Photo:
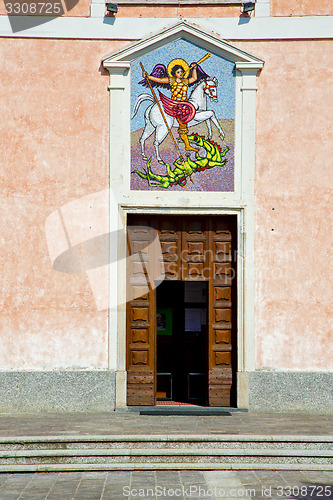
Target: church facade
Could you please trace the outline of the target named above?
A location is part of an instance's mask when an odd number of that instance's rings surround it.
[[[173,404],[244,408],[255,411],[333,411],[331,231],[331,84],[333,8],[330,3],[265,0],[250,2],[215,0],[208,6],[198,0],[156,1],[122,0],[109,4],[96,0],[62,4],[52,17],[11,11],[15,7],[5,4],[0,16],[2,138],[2,281],[0,378],[0,411],[105,411],[133,406]]]

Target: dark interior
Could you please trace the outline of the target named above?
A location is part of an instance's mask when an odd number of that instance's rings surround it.
[[[172,401],[200,405],[207,405],[208,373],[208,355],[207,351],[208,341],[207,313],[208,305],[208,282],[202,281],[165,281],[156,289],[157,297],[157,401]]]

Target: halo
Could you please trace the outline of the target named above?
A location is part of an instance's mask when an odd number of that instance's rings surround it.
[[[179,65],[184,69],[184,73],[187,73],[189,69],[189,65],[187,64],[185,60],[181,59],[178,58],[171,61],[168,65],[167,70],[169,77],[172,77],[171,71],[175,65]]]

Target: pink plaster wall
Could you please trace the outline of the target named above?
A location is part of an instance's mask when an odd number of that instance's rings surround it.
[[[240,5],[208,5],[194,6],[189,5],[185,6],[169,5],[147,5],[143,4],[134,6],[120,5],[116,17],[161,18],[183,17],[188,18],[192,17],[203,18],[207,18],[207,8],[209,8],[209,17],[238,17],[240,14]],[[331,0],[270,0],[271,4],[271,16],[306,16],[333,15],[333,4]],[[79,0],[78,4],[72,9],[63,16],[76,17],[90,17],[90,10],[91,0]],[[7,15],[4,3],[0,1],[0,15]]]
[[[187,18],[192,17],[203,18],[207,18],[207,5],[192,6],[190,5],[184,6],[168,5],[166,1],[166,5],[148,5],[143,3],[143,5],[130,6],[128,5],[119,5],[116,17],[153,18],[172,18],[183,17]],[[209,17],[236,17],[240,15],[240,5],[236,6],[231,4],[232,5],[221,5],[219,6],[209,5]],[[91,0],[79,0],[78,4],[72,9],[63,15],[67,17],[90,17],[90,10]],[[7,15],[4,3],[0,1],[0,15]]]
[[[159,18],[176,18],[180,17],[189,18],[191,17],[196,18],[207,18],[207,9],[209,9],[209,17],[237,17],[240,15],[241,11],[240,5],[236,6],[237,5],[209,5],[193,6],[189,5],[185,6],[169,5],[170,6],[156,5],[126,6],[119,5],[116,17]]]
[[[52,271],[45,238],[45,220],[55,210],[73,200],[108,187],[109,110],[108,75],[99,67],[102,57],[125,46],[126,42],[0,39],[0,115],[4,120],[1,137],[1,253],[0,368],[5,369],[107,368],[107,313],[97,312],[87,278],[82,275],[66,275]],[[266,60],[258,80],[255,207],[256,364],[258,368],[302,370],[333,369],[332,322],[330,277],[332,273],[330,251],[332,243],[330,200],[332,144],[332,101],[330,93],[332,79],[333,53],[330,41],[238,42],[234,45]]]
[[[108,187],[109,112],[108,75],[100,67],[102,57],[119,48],[120,44],[107,42],[0,39],[0,115],[2,119],[0,140],[1,160],[0,182],[1,186],[1,251],[0,258],[1,280],[0,319],[0,366],[2,370],[19,369],[86,368],[106,368],[108,362],[107,311],[97,312],[86,276],[57,273],[52,269],[45,236],[45,220],[53,211],[73,200]]]
[[[330,0],[271,0],[271,16],[308,16],[329,15],[333,15],[333,2]]]
[[[258,79],[255,202],[256,232],[255,238],[256,332],[256,367],[291,370],[325,370],[333,368],[332,259],[332,131],[333,101],[330,94],[333,78],[333,46],[331,41],[306,41],[298,42],[277,42],[237,43],[238,46],[265,60],[265,66]]]

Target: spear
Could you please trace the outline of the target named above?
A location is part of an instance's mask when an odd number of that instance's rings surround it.
[[[159,101],[158,100],[151,84],[148,77],[146,80],[157,104],[161,114],[166,126],[169,133],[172,139],[180,158],[183,162],[185,165],[185,161],[174,138],[170,128],[168,124],[161,106]],[[146,73],[144,69],[143,65],[140,61],[140,65],[143,72]]]

